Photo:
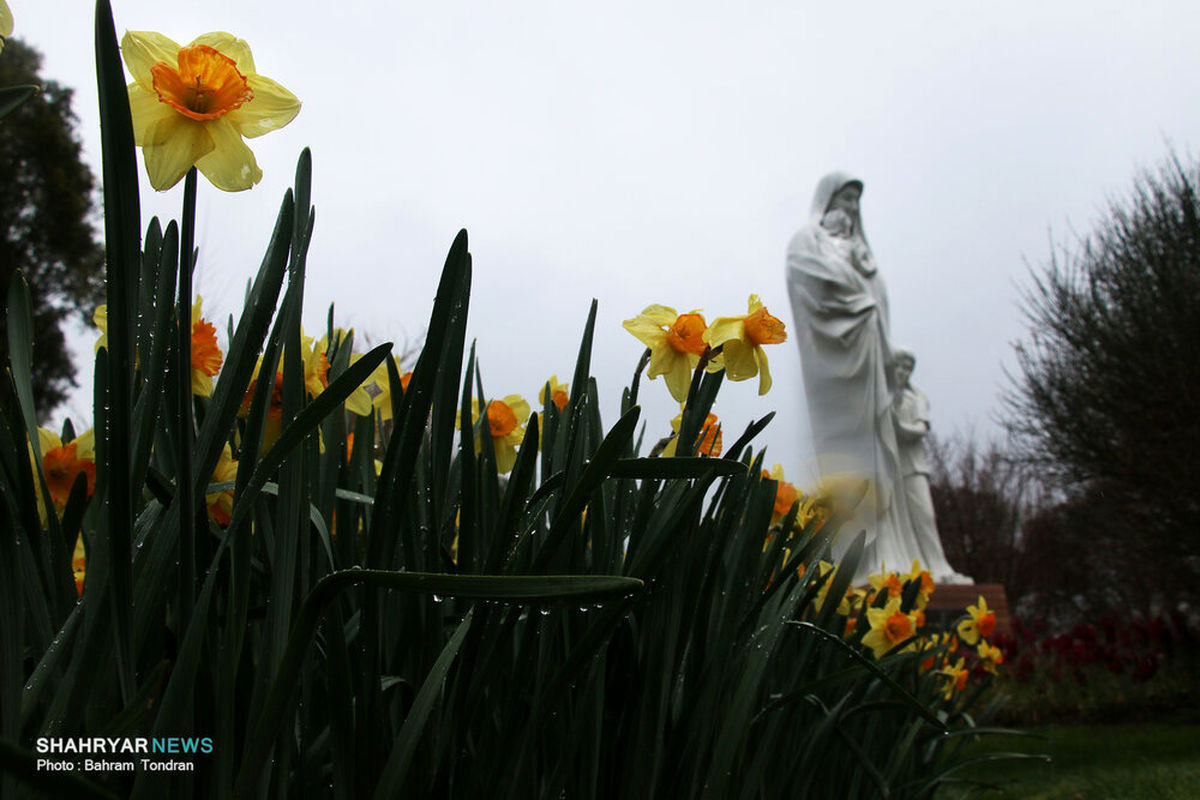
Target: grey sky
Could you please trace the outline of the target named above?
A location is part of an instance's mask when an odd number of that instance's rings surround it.
[[[198,285],[208,312],[235,313],[246,279],[256,268],[301,147],[313,148],[316,222],[306,303],[307,328],[320,330],[329,301],[336,301],[339,321],[379,340],[420,336],[443,258],[458,228],[469,229],[476,272],[470,322],[490,395],[535,394],[551,372],[568,379],[590,299],[600,299],[594,367],[610,422],[642,347],[619,324],[653,302],[717,316],[743,313],[751,292],[792,327],[783,273],[786,243],[806,218],[815,182],[828,170],[846,169],[864,177],[863,221],[890,292],[893,336],[919,356],[914,378],[930,398],[935,429],[993,432],[1012,342],[1024,334],[1017,288],[1028,283],[1026,262],[1044,262],[1051,243],[1088,231],[1141,167],[1154,167],[1171,143],[1182,154],[1193,152],[1200,123],[1200,51],[1191,46],[1200,8],[1183,2],[831,3],[606,2],[396,3],[261,0],[196,3],[114,0],[117,29],[158,30],[183,44],[209,30],[226,30],[250,42],[259,71],[295,91],[305,106],[290,127],[251,142],[266,177],[252,191],[228,196],[201,182]],[[90,1],[11,0],[18,35],[45,52],[45,74],[75,88],[88,157],[99,165]],[[779,416],[758,442],[797,479],[809,449],[797,350],[791,342],[769,349],[776,388],[760,399],[755,381],[725,385],[716,409],[731,436],[771,409]],[[644,415],[655,437],[676,412],[661,380],[643,385]],[[143,214],[177,215],[182,188],[158,195],[144,183]]]

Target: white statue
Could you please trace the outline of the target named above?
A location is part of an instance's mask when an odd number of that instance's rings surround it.
[[[924,438],[930,429],[928,400],[920,390],[911,384],[911,375],[915,365],[915,355],[907,348],[894,348],[893,353],[893,377],[896,390],[893,401],[905,501],[911,526],[919,547],[919,558],[922,564],[931,574],[936,582],[952,584],[971,584],[972,579],[955,571],[947,561],[937,530],[929,478],[929,469],[924,446]]]
[[[793,237],[787,253],[787,282],[795,320],[814,443],[822,478],[836,483],[838,477],[867,480],[868,491],[835,545],[835,556],[841,556],[855,532],[866,530],[866,549],[854,581],[860,583],[884,566],[891,570],[907,571],[915,558],[926,564],[907,507],[893,404],[895,387],[891,381],[891,351],[887,294],[864,231],[859,208],[863,182],[840,171],[823,177],[816,188],[808,224]]]

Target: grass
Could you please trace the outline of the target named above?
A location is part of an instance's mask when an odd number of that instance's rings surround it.
[[[1050,760],[986,761],[958,772],[960,778],[992,787],[962,785],[942,788],[936,800],[964,800],[968,798],[1021,798],[1025,800],[1149,800],[1200,797],[1200,723],[1167,721],[1152,723],[1060,726],[1029,729],[1039,738],[1019,739],[992,737],[969,746],[973,755],[1019,751],[1049,755]]]

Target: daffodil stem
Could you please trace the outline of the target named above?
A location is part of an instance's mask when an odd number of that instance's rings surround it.
[[[646,348],[635,369],[635,373],[631,382],[629,398],[629,406],[631,407],[637,404],[637,398],[641,374],[646,368],[650,361],[652,356],[652,349]]]
[[[193,494],[192,463],[192,449],[194,430],[191,383],[191,313],[192,277],[197,185],[197,169],[193,166],[188,172],[185,179],[179,255],[177,357],[178,438],[177,499],[180,529],[179,594],[180,632],[186,630],[194,605],[195,570],[195,498]]]

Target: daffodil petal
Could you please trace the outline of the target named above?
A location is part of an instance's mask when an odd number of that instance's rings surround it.
[[[213,390],[213,382],[212,377],[201,371],[193,369],[192,374],[191,390],[193,395],[204,397],[211,397]]]
[[[240,107],[229,112],[225,117],[244,137],[253,138],[285,126],[295,118],[301,108],[301,104],[294,94],[273,80],[260,75],[247,75],[247,81],[254,94],[254,98]]]
[[[623,327],[648,347],[655,348],[663,343],[666,333],[659,325],[643,317],[636,317],[623,322]]]
[[[748,313],[752,313],[764,305],[757,294],[750,294],[748,301]]]
[[[505,474],[511,471],[515,465],[516,457],[516,450],[513,446],[502,441],[494,441],[496,465],[498,474]]]
[[[666,374],[677,368],[677,362],[684,361],[687,354],[681,353],[664,342],[652,349],[651,356],[646,375],[652,379],[659,375]]]
[[[73,441],[76,445],[76,452],[77,458],[91,460],[95,460],[95,434],[94,429],[90,429],[75,437]]]
[[[160,124],[178,118],[177,112],[167,104],[161,102],[156,94],[151,90],[147,90],[136,83],[128,86],[129,103],[133,122],[135,146],[144,146],[153,142],[154,133]],[[172,130],[163,127],[161,131]]]
[[[156,63],[164,62],[173,67],[177,66],[180,45],[162,34],[151,31],[127,31],[122,39],[121,52],[126,66],[135,81],[145,90],[153,92],[153,79],[150,68]]]
[[[182,178],[189,168],[214,149],[214,142],[208,131],[213,129],[174,114],[161,120],[149,131],[147,143],[143,145],[143,153],[148,176],[152,187],[160,191],[171,188]]]
[[[685,402],[690,388],[692,373],[692,369],[689,365],[689,359],[681,354],[673,362],[669,371],[665,373],[665,380],[668,388],[673,398],[680,403]]]
[[[703,334],[703,340],[714,348],[732,339],[741,339],[744,334],[744,317],[719,317],[712,322]]]
[[[530,416],[531,408],[528,402],[520,396],[516,395],[505,396],[503,401],[509,408],[512,412],[517,420],[519,426],[523,426]]]
[[[61,439],[58,435],[47,429],[38,427],[38,446],[43,458],[48,451],[61,447],[62,443]]]
[[[0,37],[7,37],[11,35],[13,30],[13,18],[10,10],[4,0],[0,0]],[[0,51],[3,47],[3,42],[0,38]]]
[[[364,388],[360,386],[346,398],[345,407],[351,412],[359,416],[366,416],[370,414],[373,407],[370,396]]]
[[[770,389],[772,385],[772,379],[768,367],[768,359],[766,353],[761,346],[755,345],[751,348],[760,376],[758,394],[761,396],[766,394]]]
[[[730,381],[737,381],[746,380],[755,376],[758,370],[758,366],[754,356],[753,347],[738,339],[732,339],[724,343],[724,356],[726,375]]]
[[[247,42],[228,33],[218,31],[204,34],[194,39],[189,46],[198,45],[205,45],[213,48],[232,59],[233,59],[239,71],[245,74],[256,72],[254,63],[250,48]]]
[[[246,145],[234,127],[225,119],[209,122],[206,126],[215,146],[209,153],[195,162],[197,167],[216,187],[225,191],[240,191],[248,189],[261,180],[262,172],[258,166],[252,151]]]
[[[678,315],[675,309],[658,304],[652,304],[644,309],[639,316],[643,317],[657,325],[664,326],[671,326],[676,320]]]

